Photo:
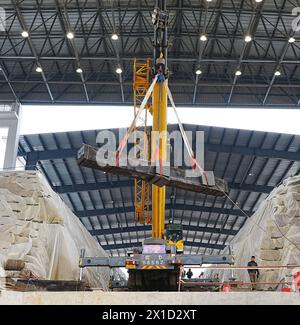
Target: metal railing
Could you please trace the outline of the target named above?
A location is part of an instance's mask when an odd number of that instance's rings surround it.
[[[209,278],[198,278],[200,280],[196,281],[197,278],[193,278],[187,281],[183,276],[184,268],[182,267],[180,271],[179,279],[178,284],[178,292],[185,286],[191,285],[197,287],[219,287],[219,292],[226,287],[227,290],[222,291],[230,291],[231,288],[241,288],[249,286],[256,289],[256,286],[261,285],[262,286],[267,285],[271,286],[267,289],[279,290],[281,285],[281,290],[286,289],[286,291],[292,292],[299,291],[300,287],[300,265],[273,265],[271,266],[259,266],[255,267],[241,266],[192,266],[193,269],[211,270],[220,271],[225,271],[246,270],[244,271],[253,270],[269,270],[267,271],[283,270],[285,269],[290,271],[290,274],[286,274],[284,277],[277,281],[241,281],[236,278],[231,277],[227,280],[220,281],[218,273],[213,277]]]

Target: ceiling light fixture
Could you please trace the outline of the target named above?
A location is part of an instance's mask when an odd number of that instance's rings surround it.
[[[123,72],[121,68],[119,67],[117,67],[116,72],[117,74],[121,74]]]
[[[25,30],[24,31],[23,30],[21,34],[23,38],[28,38],[29,37],[29,33]]]
[[[72,39],[74,39],[74,33],[70,31],[69,31],[66,36],[67,36],[67,38],[71,40]]]
[[[200,36],[200,40],[204,42],[207,41],[207,36],[204,34]]]
[[[252,41],[252,37],[250,35],[246,35],[244,40],[246,41],[244,42],[248,42],[247,43]]]
[[[119,37],[118,36],[116,33],[113,33],[111,37],[111,39],[115,41],[118,40]]]
[[[288,40],[289,43],[293,43],[297,40],[293,37],[290,37]]]

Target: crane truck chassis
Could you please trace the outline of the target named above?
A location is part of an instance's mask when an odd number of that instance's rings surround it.
[[[205,255],[184,255],[183,233],[181,224],[170,223],[165,225],[165,235],[163,239],[157,238],[145,238],[142,246],[136,247],[125,257],[86,257],[82,254],[79,264],[81,268],[88,267],[108,267],[112,268],[123,267],[127,269],[129,274],[128,289],[135,291],[176,291],[178,287],[181,266],[187,265],[218,264],[232,264],[232,260],[231,256],[225,255],[221,256]],[[175,187],[216,196],[223,196],[228,190],[228,186],[226,181],[213,177],[214,180],[210,186],[202,184],[200,177],[192,179],[187,179],[179,167],[174,174],[172,170],[175,168],[170,168],[171,172],[166,175],[156,173],[156,168],[149,165],[141,166],[135,163],[124,165],[123,167],[107,163],[106,159],[102,160],[97,157],[97,152],[104,150],[84,144],[78,152],[78,164],[83,167],[91,168],[115,174],[136,177],[141,177],[151,183],[155,183],[158,186],[169,185]],[[135,162],[135,158],[130,160]]]
[[[119,268],[124,267],[128,270],[129,276],[128,285],[128,289],[132,291],[177,291],[179,286],[180,271],[182,267],[186,265],[191,266],[197,266],[207,264],[233,264],[233,259],[231,255],[197,255],[193,254],[189,255],[176,252],[175,246],[166,245],[166,241],[162,239],[148,238],[144,240],[142,247],[137,247],[126,256],[116,257],[86,257],[84,251],[82,251],[79,264],[80,268],[91,267],[100,267]]]

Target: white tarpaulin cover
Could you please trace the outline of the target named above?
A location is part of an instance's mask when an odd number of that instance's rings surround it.
[[[259,266],[277,266],[290,264],[295,265],[300,265],[300,176],[296,176],[285,179],[283,183],[272,191],[266,200],[262,202],[257,211],[246,222],[238,234],[231,243],[236,260],[234,265],[241,266],[246,266],[252,255],[256,255],[256,260]],[[283,269],[281,270],[260,270],[259,282],[278,282],[286,279],[286,275],[294,271]],[[242,271],[235,271],[235,275],[238,280],[249,282],[247,270]],[[261,285],[262,290],[271,287],[276,289],[276,285]],[[229,278],[229,272],[226,272],[225,278]]]
[[[80,251],[84,247],[86,251],[86,256],[107,256],[106,253],[62,200],[51,188],[42,174],[35,171],[12,171],[10,172],[0,172],[0,277],[7,275],[3,268],[6,259],[19,259],[25,262],[25,268],[21,273],[25,276],[36,277],[40,279],[59,280],[79,280],[79,270],[78,266]],[[83,279],[92,287],[108,288],[109,268],[89,268],[84,270]]]

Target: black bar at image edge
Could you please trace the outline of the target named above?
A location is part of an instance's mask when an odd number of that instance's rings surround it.
[[[268,317],[268,318],[277,315],[276,318],[289,312],[294,312],[293,306],[261,306],[245,305],[233,306],[235,305],[197,306],[192,305],[186,306],[181,305],[175,306],[147,306],[117,305],[108,306],[100,305],[82,305],[62,306],[58,305],[46,306],[31,305],[23,306],[3,306],[0,306],[1,317],[3,320],[7,316],[10,321],[22,321],[22,323],[39,324],[46,322],[59,322],[63,319],[72,324],[80,323],[85,325],[109,322],[127,324],[135,324],[143,322],[152,323],[159,321],[168,322],[188,322],[200,324],[206,319],[210,319],[213,323],[218,322],[224,323],[225,319],[229,320],[228,316],[234,323],[234,319],[240,319],[238,315],[243,312],[245,317],[262,313]]]

